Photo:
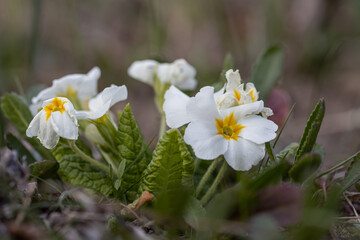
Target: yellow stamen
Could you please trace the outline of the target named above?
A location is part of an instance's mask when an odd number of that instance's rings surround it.
[[[232,139],[237,141],[239,133],[246,126],[241,125],[236,123],[236,119],[234,117],[234,113],[229,114],[231,115],[226,116],[224,120],[220,119],[215,119],[216,123],[216,127],[218,131],[217,135],[222,135],[225,139],[230,140]]]
[[[236,97],[237,101],[240,101],[241,97],[241,95],[238,91],[234,89],[234,96]]]
[[[249,93],[251,96],[253,102],[255,102],[256,101],[254,95],[254,89],[253,89],[249,91]]]
[[[66,110],[64,106],[65,103],[67,103],[67,101],[63,101],[60,99],[56,97],[57,98],[54,98],[52,102],[43,108],[46,113],[46,122],[49,119],[53,111],[54,112],[59,111],[61,114]]]

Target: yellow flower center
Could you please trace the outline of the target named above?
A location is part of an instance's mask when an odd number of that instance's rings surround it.
[[[67,95],[74,98],[77,96],[77,91],[71,87],[69,85],[66,90]]]
[[[224,120],[222,119],[215,119],[216,121],[216,127],[218,131],[217,135],[222,135],[225,139],[230,140],[232,139],[237,141],[239,133],[245,126],[238,124],[237,123],[235,118],[234,117],[234,113],[229,114],[231,115],[226,116]]]
[[[239,102],[241,98],[241,95],[238,91],[234,89],[234,95]]]
[[[61,114],[66,110],[64,106],[65,103],[67,103],[67,101],[63,101],[57,97],[53,99],[52,103],[51,103],[44,107],[44,111],[46,112],[46,122],[49,119],[53,111],[54,112],[59,111]]]
[[[254,95],[254,89],[253,89],[249,91],[249,93],[251,96],[253,102],[255,102],[256,101]]]

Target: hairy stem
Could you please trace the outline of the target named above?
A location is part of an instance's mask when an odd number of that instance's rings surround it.
[[[215,191],[218,185],[222,179],[226,171],[227,167],[227,162],[225,161],[223,161],[223,163],[218,174],[215,179],[213,183],[210,187],[206,193],[202,198],[200,201],[202,205],[203,204],[204,204],[208,202],[208,201]]]
[[[82,151],[82,150],[77,147],[75,141],[70,140],[68,141],[73,150],[79,154],[79,155],[92,164],[95,165],[108,173],[109,173],[109,168],[105,165],[89,156]]]
[[[195,193],[195,197],[198,197],[205,184],[212,173],[216,167],[217,163],[221,160],[222,160],[222,157],[218,157],[218,158],[214,160],[208,168],[207,170],[200,181],[196,189]]]

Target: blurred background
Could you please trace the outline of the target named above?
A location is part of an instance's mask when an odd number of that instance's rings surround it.
[[[274,118],[280,125],[293,103],[297,104],[280,140],[279,148],[293,141],[299,141],[308,117],[320,97],[325,97],[327,110],[322,128],[319,134],[318,142],[324,145],[326,154],[325,168],[344,159],[360,149],[360,1],[356,0],[205,0],[179,0],[175,1],[147,0],[110,0],[106,1],[84,0],[73,1],[69,0],[58,1],[30,0],[0,0],[0,94],[14,90],[30,99],[41,87],[50,86],[52,80],[71,73],[86,73],[94,66],[99,66],[103,72],[98,85],[100,90],[112,83],[120,85],[126,84],[129,91],[129,101],[143,133],[148,141],[158,133],[159,117],[153,101],[153,91],[151,87],[130,78],[127,74],[127,69],[133,61],[152,58],[170,61],[183,57],[198,70],[199,87],[215,83],[219,78],[226,53],[231,53],[235,64],[245,81],[249,80],[251,71],[256,61],[270,45],[279,44],[284,48],[285,56],[284,69],[276,88],[267,102],[276,111]],[[122,103],[114,107],[120,110],[126,103]]]

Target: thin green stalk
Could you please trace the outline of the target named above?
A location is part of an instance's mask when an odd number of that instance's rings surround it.
[[[202,198],[200,201],[201,204],[204,204],[208,202],[208,201],[211,197],[215,191],[218,185],[222,179],[226,171],[227,167],[227,162],[223,160],[223,163],[220,170],[213,183],[210,187],[206,193]]]
[[[316,176],[315,179],[317,179],[329,173],[346,164],[352,160],[356,156],[360,153],[360,151],[356,153],[350,157],[343,161],[326,171]]]
[[[200,181],[196,189],[195,193],[195,197],[198,197],[200,193],[204,186],[211,174],[214,170],[216,167],[217,163],[221,160],[222,160],[222,156],[214,160],[208,168],[207,170]]]
[[[201,161],[202,160],[196,157],[194,163],[194,172],[196,172],[200,164]]]
[[[162,111],[161,116],[161,121],[159,133],[159,138],[161,138],[165,132],[166,130],[166,121],[165,114],[162,110],[161,113]]]
[[[77,147],[75,141],[70,140],[68,141],[73,150],[79,154],[79,155],[92,164],[93,164],[100,168],[108,173],[109,173],[109,168],[105,165],[89,156],[82,151],[82,150]]]

